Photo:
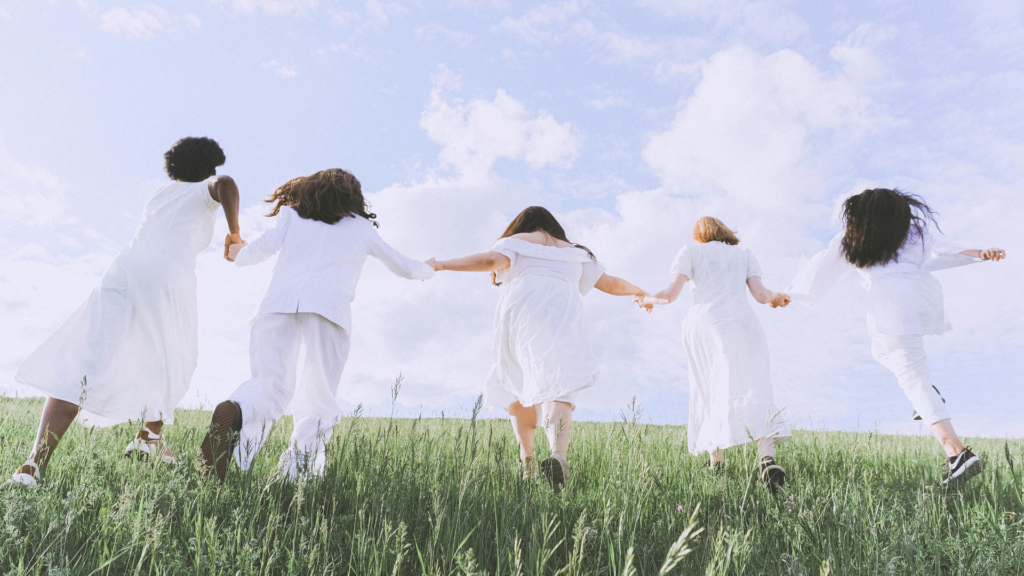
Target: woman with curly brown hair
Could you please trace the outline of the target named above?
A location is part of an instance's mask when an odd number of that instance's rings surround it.
[[[827,249],[812,257],[798,274],[787,292],[794,300],[814,304],[822,298],[840,277],[853,270],[858,270],[868,294],[868,326],[872,341],[872,354],[877,361],[896,374],[898,383],[915,408],[914,418],[925,421],[947,455],[942,484],[961,483],[979,473],[983,467],[981,459],[962,443],[952,426],[945,402],[931,381],[922,336],[942,334],[952,328],[944,314],[942,286],[930,272],[987,260],[998,261],[1006,257],[1002,249],[966,249],[934,238],[928,228],[929,223],[936,225],[933,211],[920,197],[893,189],[867,189],[847,199],[843,206],[844,230],[832,239]]]
[[[368,256],[376,257],[396,275],[411,279],[428,279],[435,275],[430,265],[408,258],[389,246],[377,233],[376,215],[368,212],[359,181],[349,171],[330,169],[293,179],[276,190],[266,201],[275,205],[268,216],[277,216],[276,226],[250,244],[232,247],[231,254],[238,266],[256,265],[279,253],[270,284],[251,327],[250,346],[251,378],[238,387],[227,400],[217,406],[201,450],[204,461],[222,482],[232,453],[242,471],[249,468],[273,422],[290,406],[295,423],[288,448],[279,460],[279,472],[290,479],[304,473],[322,475],[325,463],[324,448],[341,413],[335,395],[349,351],[351,327],[351,303],[361,271]],[[297,361],[302,347],[306,352],[302,380],[297,380]]]
[[[49,459],[65,432],[79,414],[85,423],[101,427],[142,418],[144,425],[126,450],[126,455],[140,455],[173,462],[173,454],[163,442],[162,427],[173,422],[174,409],[186,392],[197,364],[198,348],[197,291],[195,270],[197,256],[211,244],[217,212],[222,207],[231,233],[225,238],[225,258],[230,245],[242,243],[238,225],[239,192],[231,177],[216,175],[216,169],[226,161],[221,147],[212,139],[190,137],[179,140],[165,154],[165,169],[172,182],[160,187],[144,207],[142,219],[130,244],[118,254],[87,301],[68,320],[20,365],[15,379],[48,395],[34,446],[28,460],[9,481],[33,487],[43,478]]]

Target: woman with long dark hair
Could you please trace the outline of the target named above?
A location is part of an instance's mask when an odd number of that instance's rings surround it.
[[[579,391],[594,385],[598,372],[598,361],[591,349],[581,298],[594,288],[612,295],[644,297],[646,293],[629,282],[607,274],[588,248],[569,241],[562,227],[551,213],[543,207],[532,206],[519,213],[489,251],[455,259],[439,261],[429,260],[435,270],[490,272],[493,284],[504,288],[496,311],[493,365],[484,389],[484,405],[489,409],[498,406],[507,409],[519,446],[524,478],[532,478],[536,471],[533,450],[535,428],[545,427],[552,455],[542,462],[540,469],[558,492],[569,479],[567,454],[573,411]]]
[[[914,418],[925,421],[947,454],[942,484],[958,484],[979,473],[984,466],[980,458],[963,445],[953,428],[944,400],[931,382],[922,336],[942,334],[952,328],[944,314],[942,287],[930,272],[986,260],[998,261],[1006,257],[1002,249],[968,249],[935,239],[929,231],[929,224],[936,225],[933,210],[919,197],[893,189],[870,189],[847,199],[843,206],[844,230],[833,239],[828,248],[811,258],[786,292],[795,300],[813,304],[820,300],[841,276],[855,268],[863,279],[868,295],[868,325],[872,340],[872,353],[876,360],[894,373],[900,386],[915,408]]]

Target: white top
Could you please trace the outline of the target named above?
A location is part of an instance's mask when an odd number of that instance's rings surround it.
[[[490,249],[509,257],[511,266],[498,272],[497,278],[502,284],[502,293],[495,315],[495,333],[492,368],[485,386],[484,404],[489,410],[497,406],[505,408],[517,399],[524,407],[560,399],[575,399],[575,393],[594,384],[599,370],[598,361],[591,348],[581,296],[589,292],[604,273],[604,268],[581,248],[545,246],[514,238],[503,238]]]
[[[692,454],[727,448],[771,435],[781,442],[791,435],[774,401],[767,341],[760,323],[747,298],[747,278],[761,275],[761,269],[755,257],[749,250],[721,242],[708,242],[682,247],[671,268],[671,274],[683,274],[692,281],[694,301],[687,311],[683,326],[683,342],[688,361],[689,394],[688,445]]]
[[[671,268],[671,274],[682,274],[692,281],[694,304],[715,303],[741,303],[749,308],[746,298],[747,287],[745,282],[751,276],[761,276],[761,267],[750,250],[716,241],[683,247],[675,258]]]
[[[351,302],[355,296],[355,288],[367,256],[378,258],[393,274],[410,279],[430,279],[435,272],[425,263],[406,257],[385,243],[370,221],[360,216],[347,217],[332,225],[300,217],[291,207],[282,207],[275,227],[239,251],[235,260],[237,266],[250,266],[266,260],[280,250],[281,254],[274,269],[270,284],[259,308],[259,314],[309,312],[319,314],[351,332]]]
[[[867,268],[856,268],[842,255],[841,243],[846,232],[841,232],[833,238],[827,249],[815,255],[803,266],[786,291],[794,300],[813,305],[820,301],[840,277],[856,269],[868,294],[868,324],[871,334],[898,335],[935,335],[943,333],[953,328],[944,315],[944,305],[941,283],[929,272],[980,262],[980,259],[960,254],[965,248],[946,242],[939,242],[925,229],[920,237],[912,228],[907,240],[900,249],[895,261]]]
[[[172,182],[160,188],[147,203],[140,223],[130,244],[119,253],[85,303],[19,367],[16,379],[58,399],[77,404],[82,393],[81,380],[86,376],[88,388],[80,418],[86,425],[110,425],[135,419],[173,421],[175,407],[187,391],[197,363],[198,335],[196,257],[211,244],[219,203],[212,198],[208,187],[216,176],[201,182]]]

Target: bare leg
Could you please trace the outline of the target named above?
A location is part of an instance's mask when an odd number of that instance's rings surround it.
[[[573,409],[571,404],[558,401],[543,403],[544,426],[552,452],[556,452],[566,457],[572,425],[572,417]]]
[[[765,457],[774,457],[775,451],[775,443],[774,438],[766,437],[757,441],[758,451],[758,463]]]
[[[520,459],[524,460],[528,457],[533,457],[535,431],[537,422],[535,407],[523,407],[519,401],[515,401],[508,408],[512,426],[515,434],[520,446]]]
[[[948,456],[952,457],[961,453],[965,449],[953,428],[949,418],[938,421],[930,426],[931,431],[942,446]]]
[[[29,458],[38,464],[40,476],[44,474],[48,463],[59,442],[76,417],[80,409],[78,405],[53,398],[48,398],[44,406],[35,444]]]
[[[716,449],[710,452],[710,465],[712,468],[716,464],[724,461],[724,455],[721,449]]]

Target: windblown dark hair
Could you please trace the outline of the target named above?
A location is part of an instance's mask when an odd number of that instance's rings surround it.
[[[204,137],[186,137],[176,141],[164,155],[166,173],[173,180],[184,182],[200,182],[216,174],[216,168],[224,164],[226,160],[224,152],[215,140]]]
[[[597,260],[590,249],[582,245],[573,243],[567,239],[564,229],[557,220],[546,208],[538,206],[530,206],[517,215],[498,239],[509,237],[516,234],[542,231],[555,238],[571,244],[586,251],[593,260]],[[501,285],[496,279],[496,272],[491,272],[492,282],[496,287]]]
[[[938,228],[932,209],[918,196],[891,189],[878,188],[866,190],[847,199],[843,206],[843,219],[845,226],[845,234],[841,244],[844,257],[852,264],[859,268],[866,268],[897,261],[900,248],[909,240],[922,237],[929,221]]]
[[[284,205],[291,207],[303,218],[334,224],[349,216],[360,216],[372,222],[375,227],[380,227],[374,220],[377,215],[367,211],[369,207],[362,194],[360,181],[350,173],[341,169],[327,169],[308,176],[294,178],[275,190],[264,202],[276,204],[268,216],[276,216]]]

